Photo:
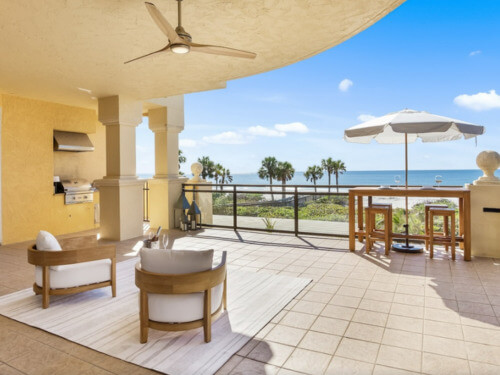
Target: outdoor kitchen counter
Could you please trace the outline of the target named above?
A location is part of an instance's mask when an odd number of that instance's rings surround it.
[[[465,188],[448,188],[446,187],[427,189],[416,187],[373,188],[363,187],[353,188],[349,190],[349,247],[351,251],[355,251],[355,239],[356,233],[361,242],[364,235],[363,201],[363,197],[406,197],[451,198],[458,198],[459,202],[459,237],[460,244],[464,250],[464,260],[471,261],[471,245],[470,200],[470,190]],[[426,236],[418,235],[407,235],[411,239],[422,239]],[[356,199],[357,198],[358,229],[357,232],[355,226],[356,216]],[[395,233],[394,238],[406,238],[406,235]]]
[[[53,213],[51,216],[50,227],[54,228],[54,232],[61,234],[70,233],[94,229],[99,227],[99,212],[96,216],[96,204],[99,204],[99,192],[95,191],[93,197],[93,202],[70,204],[65,204],[65,198],[64,194],[52,194],[52,198],[53,202],[52,207]]]

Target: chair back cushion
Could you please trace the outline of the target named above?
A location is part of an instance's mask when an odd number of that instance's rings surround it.
[[[36,239],[36,250],[55,251],[61,251],[62,249],[59,243],[55,237],[50,233],[44,230],[40,231]]]
[[[141,262],[141,268],[145,271],[162,274],[180,274],[200,272],[212,269],[213,258],[214,250],[205,250],[201,251],[191,250],[172,250],[156,249],[142,248],[140,252]]]

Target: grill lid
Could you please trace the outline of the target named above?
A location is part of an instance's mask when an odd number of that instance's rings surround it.
[[[91,184],[87,180],[81,179],[68,179],[70,180],[65,180],[61,181],[62,184],[64,188],[64,191],[69,193],[74,192],[92,191],[93,190]]]

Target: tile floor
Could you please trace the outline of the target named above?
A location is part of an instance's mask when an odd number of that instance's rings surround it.
[[[208,229],[194,235],[177,232],[170,233],[169,248],[228,250],[229,267],[313,279],[311,283],[253,339],[235,355],[219,370],[218,374],[377,374],[500,374],[500,260],[477,258],[465,263],[460,254],[455,262],[450,260],[447,253],[439,250],[432,261],[426,254],[411,255],[392,252],[388,259],[380,247],[367,256],[359,242],[357,252],[347,252],[347,240],[319,237],[302,237],[254,232]],[[153,372],[96,352],[39,330],[0,316],[0,374],[149,374]],[[0,295],[32,286],[33,268],[26,264],[26,243],[0,247]],[[123,260],[135,256],[140,246],[136,239],[117,243],[118,259]]]

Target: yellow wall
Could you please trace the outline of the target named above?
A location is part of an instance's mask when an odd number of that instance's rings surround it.
[[[65,177],[81,177],[92,181],[105,175],[105,137],[104,128],[97,120],[96,112],[92,110],[6,95],[1,98],[2,114],[2,130],[1,149],[2,171],[2,227],[4,244],[33,239],[40,230],[46,230],[57,235],[94,228],[94,203],[70,205],[64,205],[64,195],[53,195],[53,176],[55,170]],[[69,154],[65,152],[55,155],[53,148],[53,130],[59,130],[92,133],[91,138],[96,148],[95,152]],[[94,198],[98,201],[99,197],[97,193]]]

